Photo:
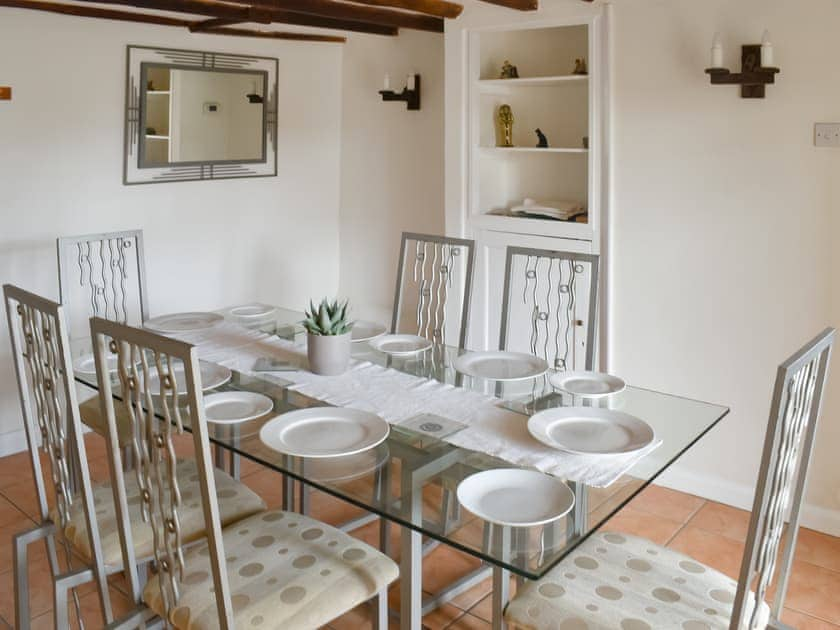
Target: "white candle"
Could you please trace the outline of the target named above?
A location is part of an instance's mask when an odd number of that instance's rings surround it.
[[[760,53],[760,65],[763,67],[773,67],[773,51],[772,44],[770,41],[769,31],[765,30],[763,34]]]
[[[390,84],[390,75],[386,73],[384,76],[383,89],[384,91],[388,91],[391,89]]]
[[[409,91],[411,91],[415,89],[415,75],[410,73],[407,77],[407,84],[406,86]]]
[[[723,67],[723,49],[721,39],[719,33],[715,33],[711,50],[711,68],[719,68]]]

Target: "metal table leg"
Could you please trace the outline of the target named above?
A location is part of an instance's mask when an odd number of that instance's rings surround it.
[[[494,566],[493,571],[492,614],[492,624],[493,630],[504,630],[506,626],[503,615],[504,609],[508,602],[510,593],[509,584],[510,586],[509,571],[498,566]],[[493,526],[493,542],[495,547],[500,550],[503,561],[508,561],[511,551],[511,531],[509,527]]]
[[[400,630],[421,630],[422,626],[422,535],[416,531],[404,527],[401,532],[400,585]]]

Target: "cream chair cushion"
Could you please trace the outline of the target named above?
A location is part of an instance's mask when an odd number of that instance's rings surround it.
[[[185,544],[204,537],[205,523],[199,488],[199,478],[195,460],[190,459],[178,462],[176,473],[183,503],[179,509],[182,536]],[[266,509],[264,501],[254,492],[219,469],[215,469],[215,479],[222,525],[233,523]],[[122,566],[122,561],[119,531],[110,482],[94,486],[93,493],[105,565]],[[143,521],[140,510],[140,494],[134,471],[126,473],[127,497],[130,511],[135,554],[138,561],[153,556],[153,535],[149,523]],[[73,501],[70,520],[63,534],[86,560],[90,561],[91,553],[81,498]],[[54,511],[51,518],[57,523],[57,515]]]
[[[642,538],[616,533],[596,533],[540,580],[526,583],[506,608],[505,618],[512,627],[539,630],[648,630],[662,628],[685,630],[728,630],[737,585],[734,580],[681,554]],[[766,626],[770,608],[762,603],[759,628]]]
[[[296,513],[269,510],[224,529],[223,542],[235,624],[237,628],[280,628],[287,630],[298,628],[312,629],[323,625],[377,594],[398,577],[398,567],[392,560],[375,549],[335,528]],[[180,585],[180,600],[169,616],[170,623],[178,629],[202,630],[219,627],[209,552],[205,541],[185,553],[185,572]],[[158,576],[153,576],[142,593],[148,606],[161,617],[165,616]]]
[[[98,434],[103,436],[107,436],[107,421],[101,412],[100,399],[98,394],[84,401],[79,404],[80,417],[83,423],[89,427]],[[131,443],[131,420],[123,405],[119,404],[114,406],[119,445],[123,447]]]

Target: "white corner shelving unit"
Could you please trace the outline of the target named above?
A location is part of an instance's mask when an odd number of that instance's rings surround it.
[[[464,51],[461,59],[463,146],[462,200],[459,218],[453,217],[453,204],[447,204],[447,225],[462,225],[461,233],[476,240],[478,252],[470,346],[490,348],[498,346],[499,310],[503,281],[505,248],[510,245],[601,254],[604,241],[606,162],[605,156],[606,38],[602,12],[595,10],[575,16],[548,15],[517,23],[501,25],[482,23],[474,27],[466,25],[463,30]],[[569,200],[583,202],[589,211],[587,222],[567,222],[511,216],[510,209],[528,197],[540,200]],[[513,148],[498,148],[496,116],[501,104],[510,105],[514,115]],[[519,79],[499,79],[500,69],[505,60],[518,67]],[[570,74],[577,58],[586,58],[588,75]],[[536,127],[548,137],[549,148],[537,148]]]

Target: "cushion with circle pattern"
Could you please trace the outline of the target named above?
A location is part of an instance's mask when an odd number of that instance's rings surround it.
[[[223,544],[236,628],[281,628],[285,630],[317,628],[373,597],[397,578],[399,573],[397,565],[381,552],[337,529],[300,514],[275,510],[253,516],[223,530]],[[209,550],[206,542],[185,552],[185,572],[179,584],[180,598],[167,619],[179,630],[202,630],[219,627]],[[162,618],[166,613],[160,590],[159,578],[156,574],[147,583],[142,596],[150,608]]]
[[[506,608],[505,618],[512,627],[533,630],[649,630],[663,628],[679,630],[728,630],[737,584],[731,578],[684,555],[641,538],[619,533],[596,533],[540,580],[526,583]],[[763,602],[759,611],[759,628],[765,627],[770,610]]]
[[[204,537],[206,528],[201,500],[198,471],[195,459],[178,461],[176,472],[183,503],[179,509],[182,540],[187,544]],[[214,469],[214,473],[220,514],[223,525],[233,523],[266,509],[266,505],[260,496],[246,486],[219,469]],[[94,503],[105,565],[122,566],[120,539],[111,485],[107,482],[93,486]],[[153,553],[153,535],[150,525],[142,519],[140,508],[140,493],[134,472],[126,473],[127,497],[131,519],[135,555],[138,560],[151,557]],[[65,536],[84,559],[90,562],[91,553],[82,499],[78,497],[73,502],[70,512],[70,520],[64,532]],[[51,518],[58,523],[57,514],[54,509]]]

